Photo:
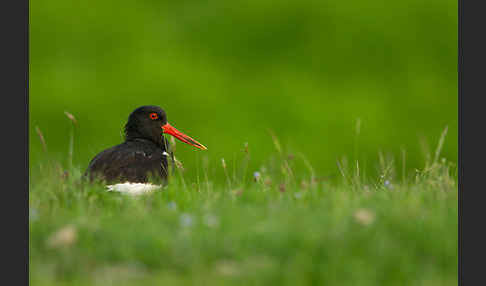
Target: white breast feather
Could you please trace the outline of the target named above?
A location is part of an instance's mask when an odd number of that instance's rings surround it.
[[[162,188],[162,186],[158,185],[149,184],[141,183],[133,183],[125,182],[127,183],[122,183],[110,185],[107,186],[108,190],[109,191],[113,191],[122,193],[130,195],[140,195],[150,193],[157,189]]]

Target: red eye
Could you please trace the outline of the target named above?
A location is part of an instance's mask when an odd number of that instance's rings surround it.
[[[151,113],[150,116],[151,119],[154,120],[158,119],[158,117],[157,113]]]

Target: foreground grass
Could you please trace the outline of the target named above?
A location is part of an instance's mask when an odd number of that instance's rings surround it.
[[[385,285],[455,285],[457,280],[457,191],[455,181],[449,176],[446,164],[435,162],[416,175],[411,182],[401,183],[379,180],[376,184],[361,182],[354,177],[343,183],[332,184],[311,178],[299,184],[274,184],[260,180],[244,186],[212,186],[210,182],[195,184],[174,179],[166,189],[147,196],[135,198],[106,192],[102,186],[83,186],[78,183],[76,173],[69,178],[45,171],[45,177],[30,186],[30,280],[33,285]]]

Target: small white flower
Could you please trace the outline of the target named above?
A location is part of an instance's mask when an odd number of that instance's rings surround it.
[[[259,172],[257,170],[255,173],[254,171],[253,177],[254,175],[254,180],[257,181],[261,178],[261,176]]]
[[[387,187],[389,189],[393,189],[393,186],[389,180],[386,180],[384,183],[385,187]]]
[[[184,213],[180,216],[180,225],[183,227],[188,227],[192,226],[193,222],[193,219],[191,215]]]

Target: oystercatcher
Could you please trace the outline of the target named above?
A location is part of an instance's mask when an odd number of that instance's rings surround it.
[[[111,185],[108,185],[108,190],[121,192],[135,195],[152,191],[160,187],[167,182],[168,170],[168,162],[167,157],[174,159],[173,155],[169,148],[169,142],[163,135],[163,133],[169,134],[183,142],[203,150],[207,149],[205,146],[171,126],[167,121],[166,113],[163,109],[157,106],[141,106],[133,111],[129,116],[126,124],[124,128],[125,138],[124,142],[101,152],[92,159],[85,173],[85,177],[88,177],[90,181],[97,179],[102,180]],[[150,184],[149,180],[158,184],[156,185]]]

